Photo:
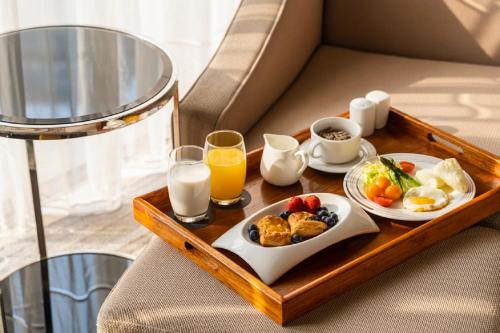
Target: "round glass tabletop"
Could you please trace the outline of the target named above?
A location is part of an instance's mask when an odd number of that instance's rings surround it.
[[[22,30],[0,35],[0,125],[19,127],[35,127],[72,125],[76,123],[96,121],[131,110],[150,100],[166,89],[173,81],[173,66],[168,56],[156,46],[133,35],[103,28],[80,26],[54,26]]]

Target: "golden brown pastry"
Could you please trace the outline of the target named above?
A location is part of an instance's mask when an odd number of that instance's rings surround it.
[[[290,224],[291,232],[292,236],[294,234],[307,238],[316,236],[322,233],[328,226],[323,222],[319,221],[306,220],[311,217],[315,215],[307,212],[297,212],[290,215],[288,219],[288,223]]]
[[[305,211],[303,211],[299,212],[293,213],[289,215],[288,222],[291,224],[296,224],[298,221],[305,220],[308,218],[312,217],[315,215]]]
[[[291,236],[290,227],[287,221],[277,216],[271,215],[266,215],[256,223],[259,233],[260,237],[259,241],[262,246],[279,246],[286,245],[290,244],[291,240]]]

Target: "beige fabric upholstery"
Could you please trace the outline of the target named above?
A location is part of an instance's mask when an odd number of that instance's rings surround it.
[[[497,0],[475,0],[471,1],[447,0],[325,0],[325,4],[323,41],[328,44],[375,52],[386,53],[404,56],[494,65],[500,65],[500,8]]]
[[[486,219],[481,222],[480,225],[487,227],[492,228],[499,230],[500,230],[500,213],[498,213]]]
[[[103,305],[98,318],[98,331],[103,333],[124,332],[264,332],[313,332],[317,333],[344,332],[476,332],[497,332],[500,325],[500,231],[483,227],[474,227],[442,243],[435,246],[353,290],[320,307],[283,328],[274,323],[249,305],[240,297],[156,237],[148,247],[125,274]]]
[[[182,144],[203,144],[206,135],[217,128],[231,128],[245,133],[286,88],[303,66],[319,43],[321,31],[322,0],[242,0],[242,3],[218,51],[204,72],[180,104],[180,132]]]
[[[336,115],[347,110],[349,102],[353,97],[364,96],[369,90],[380,89],[385,90],[391,94],[393,105],[410,114],[467,140],[500,156],[500,67],[476,65],[438,61],[422,60],[362,52],[328,46],[321,46],[296,81],[246,136],[247,147],[251,149],[263,144],[262,136],[263,132],[282,133],[293,133],[308,126],[315,120],[323,117]]]

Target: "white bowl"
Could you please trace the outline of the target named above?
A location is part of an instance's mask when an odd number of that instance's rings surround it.
[[[264,208],[242,221],[229,230],[212,243],[212,247],[225,249],[235,253],[249,264],[265,284],[271,284],[293,267],[310,256],[333,244],[354,236],[367,233],[380,232],[379,228],[364,210],[356,203],[342,196],[329,193],[312,193],[299,196],[303,198],[309,195],[315,195],[321,200],[322,206],[326,206],[331,211],[335,211],[340,218],[336,225],[317,236],[300,243],[277,247],[265,247],[250,240],[248,233],[248,225],[256,222],[265,215],[278,215],[286,209],[286,204],[290,199],[286,199]]]

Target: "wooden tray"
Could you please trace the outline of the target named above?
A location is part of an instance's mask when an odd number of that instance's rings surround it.
[[[213,248],[209,245],[222,234],[247,216],[268,205],[291,196],[311,192],[329,192],[343,195],[343,174],[328,174],[308,168],[298,184],[287,187],[275,187],[263,181],[259,171],[262,149],[251,151],[247,157],[247,180],[245,188],[251,195],[251,202],[243,208],[231,209],[215,209],[215,221],[204,228],[188,229],[182,226],[165,213],[171,210],[166,187],[134,199],[134,214],[136,219],[199,266],[233,289],[254,306],[280,324],[285,324],[343,292],[402,262],[428,247],[469,227],[500,210],[500,163],[498,157],[451,135],[396,110],[391,108],[388,125],[367,138],[376,148],[378,153],[410,152],[430,155],[442,158],[455,157],[474,180],[477,188],[476,196],[473,200],[438,218],[425,222],[405,222],[372,216],[381,229],[380,233],[358,236],[334,245],[307,259],[295,267],[270,286],[265,285],[245,262],[230,252]],[[301,142],[310,137],[308,128],[295,136]]]

